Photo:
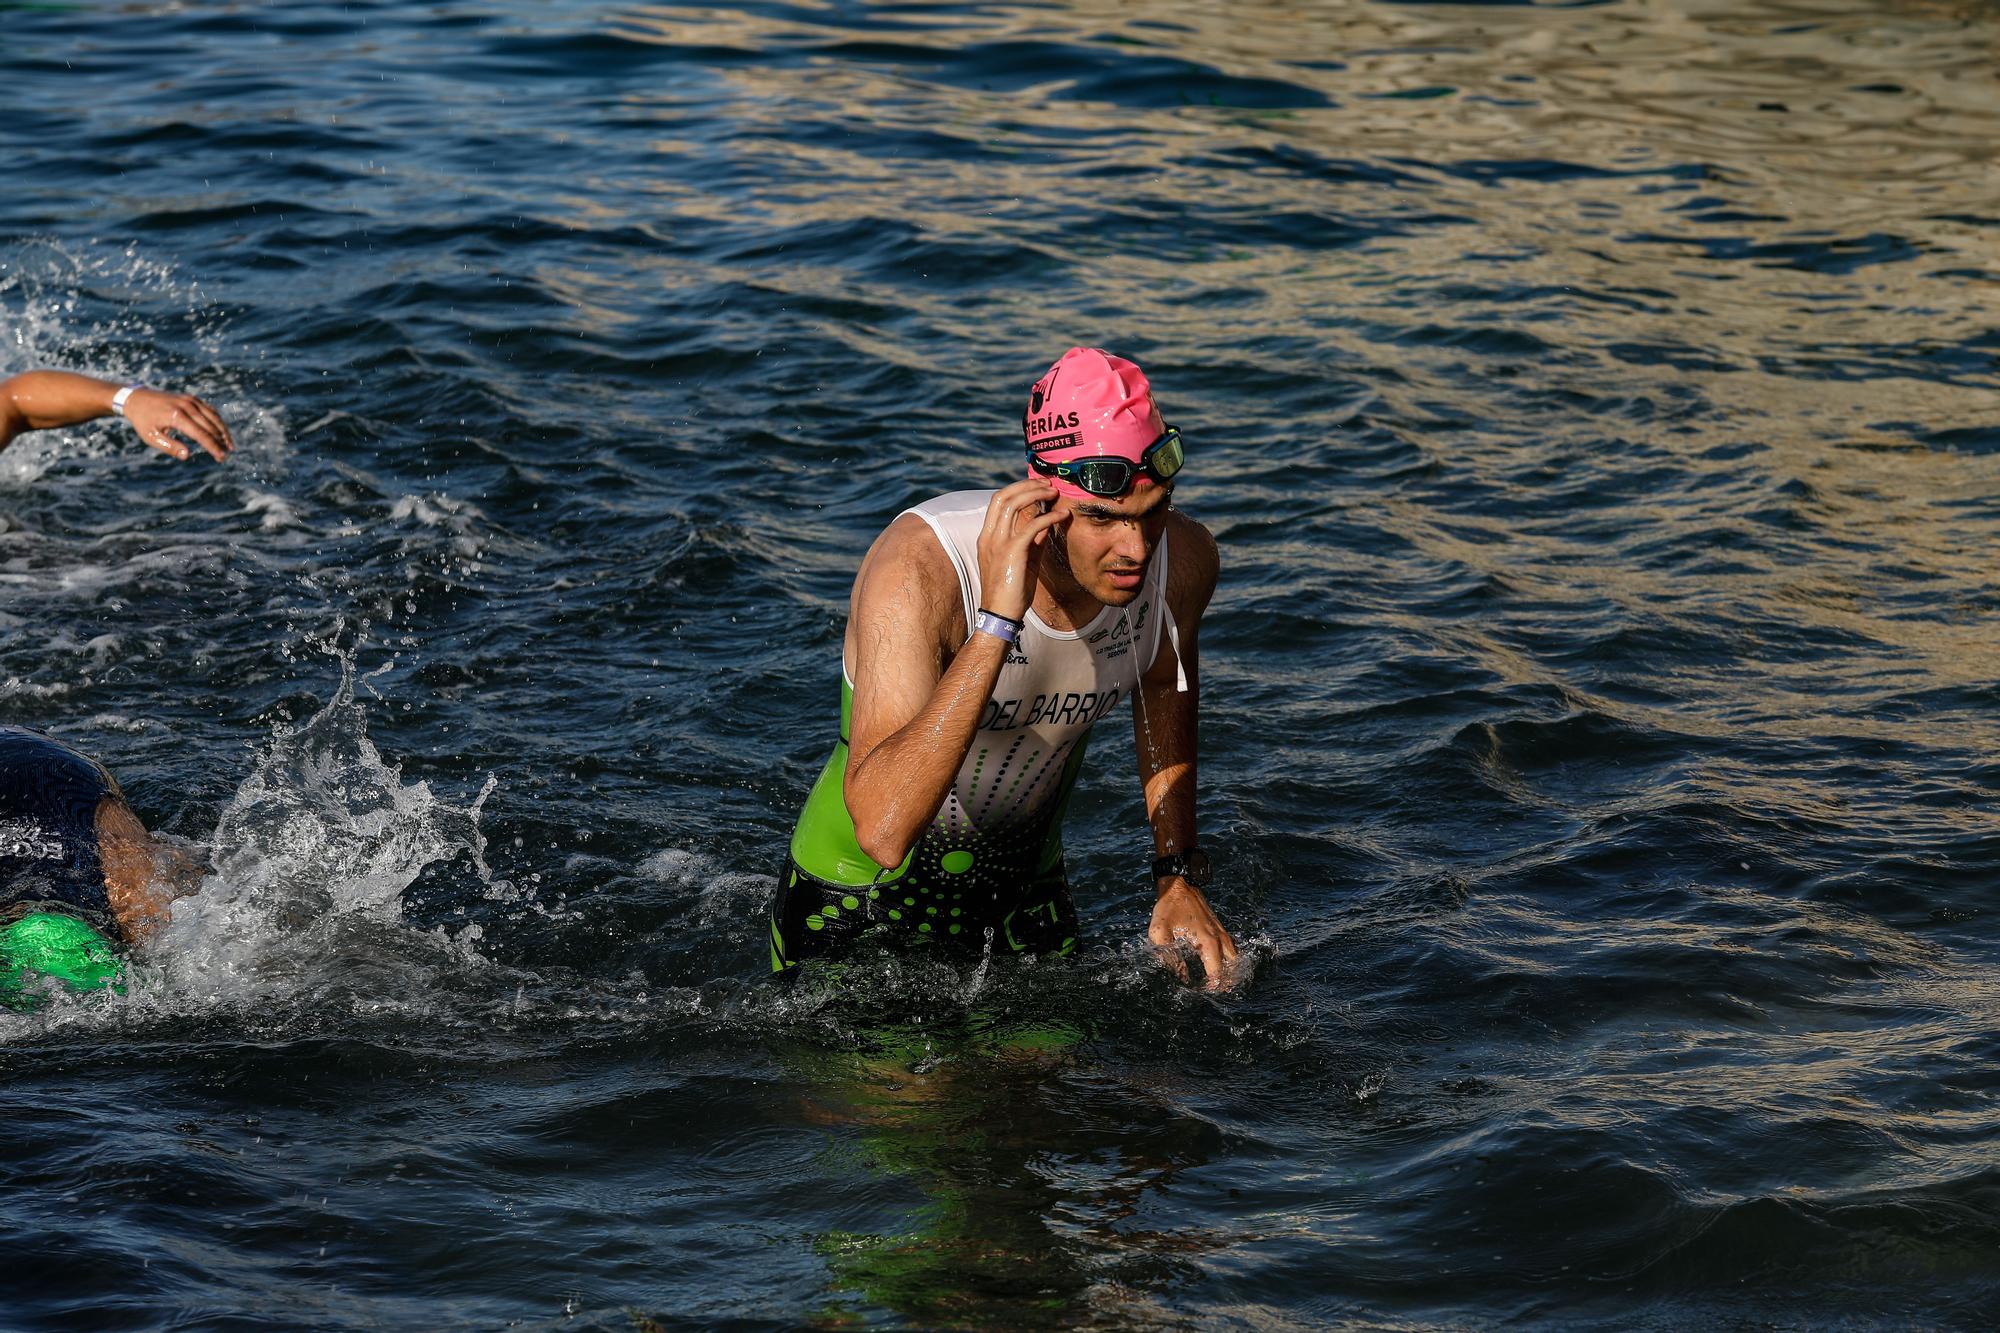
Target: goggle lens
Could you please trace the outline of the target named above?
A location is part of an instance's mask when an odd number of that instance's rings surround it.
[[[1110,497],[1122,495],[1134,480],[1135,466],[1126,460],[1115,458],[1095,458],[1073,461],[1070,465],[1073,481],[1080,489],[1095,495]]]

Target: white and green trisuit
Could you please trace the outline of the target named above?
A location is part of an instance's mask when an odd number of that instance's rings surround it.
[[[1074,632],[1051,629],[1030,610],[1017,643],[1010,648],[963,763],[940,810],[902,865],[884,869],[860,850],[843,794],[852,691],[843,670],[839,739],[810,794],[795,829],[771,914],[771,959],[774,972],[835,949],[866,929],[979,951],[990,933],[995,950],[1065,952],[1075,944],[1076,918],[1064,878],[1061,821],[1091,727],[1131,694],[1160,648],[1169,553],[1163,537],[1135,602],[1107,608]],[[911,508],[933,530],[957,573],[968,627],[981,603],[977,543],[993,491],[958,491]]]

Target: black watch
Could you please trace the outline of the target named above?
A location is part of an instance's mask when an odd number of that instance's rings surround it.
[[[1155,880],[1169,876],[1180,876],[1198,888],[1206,888],[1211,878],[1211,864],[1208,852],[1196,846],[1184,852],[1155,859],[1152,864],[1152,872]]]

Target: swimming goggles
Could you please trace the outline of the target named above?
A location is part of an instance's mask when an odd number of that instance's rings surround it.
[[[1058,479],[1096,496],[1114,499],[1131,489],[1142,471],[1158,483],[1166,483],[1183,468],[1184,456],[1181,431],[1169,425],[1163,434],[1142,452],[1137,462],[1119,456],[1092,456],[1061,462],[1047,462],[1030,449],[1028,456],[1029,465],[1037,474]]]

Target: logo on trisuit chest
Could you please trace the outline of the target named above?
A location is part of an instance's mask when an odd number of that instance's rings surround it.
[[[29,820],[0,821],[0,857],[34,860],[63,860],[66,853],[61,839],[43,829],[39,824]]]
[[[1087,638],[1094,655],[1109,660],[1121,657],[1130,651],[1137,624],[1143,619],[1144,607],[1142,602],[1137,619],[1122,612],[1115,625],[1098,631]]]

